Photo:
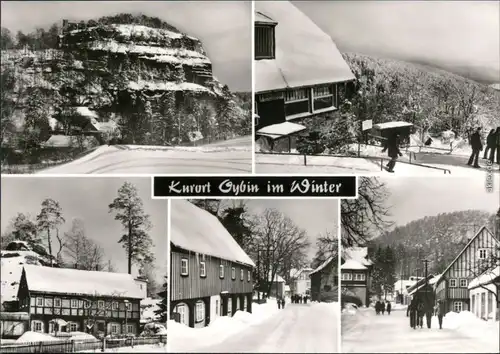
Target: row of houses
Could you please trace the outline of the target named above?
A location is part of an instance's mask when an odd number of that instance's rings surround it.
[[[193,328],[205,327],[220,316],[232,316],[238,311],[252,312],[254,289],[253,275],[255,264],[220,222],[217,217],[185,200],[172,200],[170,215],[170,318]],[[296,281],[304,292],[310,287],[312,301],[329,301],[331,292],[336,292],[335,288],[338,284],[337,268],[335,260],[331,257],[317,268],[303,271]],[[283,278],[278,275],[268,277],[271,282],[271,296],[283,297],[291,294]],[[306,280],[306,274],[311,280]]]

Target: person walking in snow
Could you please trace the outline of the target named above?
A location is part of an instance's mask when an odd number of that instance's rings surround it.
[[[412,299],[411,302],[408,307],[408,311],[410,318],[410,327],[414,329],[416,328],[417,324],[417,303],[415,299]]]
[[[380,315],[379,314],[381,311],[381,304],[379,300],[377,300],[375,304],[375,307],[376,315]]]
[[[383,152],[387,151],[388,155],[391,159],[386,166],[387,167],[387,171],[392,173],[394,172],[394,168],[396,164],[396,160],[398,159],[398,156],[403,156],[399,148],[400,142],[400,135],[399,133],[395,133],[389,137],[385,142],[384,147],[382,151]]]
[[[380,304],[380,307],[382,315],[384,315],[386,309],[385,306],[385,302],[382,301]]]
[[[423,328],[423,318],[425,314],[425,306],[423,302],[422,301],[418,301],[417,310],[417,325],[421,328]]]
[[[497,127],[495,135],[496,139],[496,163],[499,164],[500,164],[500,127]],[[490,160],[492,164],[494,161],[494,156],[491,155],[491,152],[490,155]]]
[[[388,300],[386,308],[388,315],[390,315],[391,311],[391,304]]]
[[[427,327],[428,327],[430,330],[432,321],[433,309],[432,304],[426,302],[425,307],[425,314]]]
[[[481,129],[480,127],[476,129],[476,130],[471,136],[470,140],[470,144],[472,149],[472,152],[467,164],[469,166],[473,165],[474,168],[480,168],[478,161],[480,152],[483,150],[483,146],[480,133],[481,133]]]
[[[484,152],[483,159],[491,159],[492,153],[494,157],[494,155],[496,148],[496,133],[495,129],[491,129],[491,130],[487,137],[486,142],[486,146]],[[488,156],[488,151],[490,151],[490,153]]]
[[[436,316],[437,314],[439,324],[439,328],[442,329],[443,317],[445,316],[445,312],[444,303],[440,298],[440,301],[439,299],[435,308]]]
[[[282,309],[286,308],[285,307],[285,302],[286,304],[285,299],[286,298],[282,298],[281,302],[282,300]]]
[[[279,297],[277,300],[278,309],[281,309],[281,300]]]

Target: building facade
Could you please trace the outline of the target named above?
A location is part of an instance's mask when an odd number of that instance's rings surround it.
[[[46,333],[83,331],[98,336],[127,334],[138,335],[140,316],[140,302],[142,295],[133,277],[128,274],[90,271],[29,265],[25,265],[21,276],[18,294],[20,312],[28,313],[30,317],[29,326],[30,331]]]
[[[273,142],[284,137],[289,137],[289,144],[292,144],[291,136],[305,130],[305,126],[301,125],[304,119],[336,111],[346,96],[348,90],[354,88],[349,85],[355,78],[330,36],[325,33],[304,14],[287,0],[277,2],[257,2],[255,17],[255,111],[258,116],[255,122],[256,138]],[[310,40],[301,44],[299,38],[306,38],[305,32]]]
[[[498,258],[498,252],[499,242],[494,236],[486,227],[482,227],[469,241],[464,248],[442,274],[435,285],[436,298],[445,302],[446,310],[448,312],[452,311],[459,312],[464,310],[471,311],[471,301],[468,287],[470,281],[482,273],[481,268],[482,264],[489,261],[494,253]]]
[[[311,280],[310,275],[313,270],[312,268],[306,267],[295,271],[292,275],[292,290],[294,294],[310,295],[311,285]]]
[[[338,258],[330,257],[315,269],[309,273],[309,275],[311,282],[310,292],[312,301],[325,302],[331,302],[338,301],[338,269],[337,262]]]
[[[500,286],[500,267],[497,267],[480,275],[472,280],[469,285],[470,307],[470,311],[480,318],[485,320],[494,319],[498,320],[499,316],[498,315],[499,307],[497,299],[498,293],[498,289]]]
[[[342,293],[349,293],[357,297],[361,300],[362,306],[369,306],[370,300],[371,274],[372,262],[368,258],[368,251],[367,247],[353,247],[348,249],[343,249],[343,254],[341,268],[341,279]]]
[[[182,323],[191,327],[204,327],[220,316],[232,316],[237,310],[251,312],[253,289],[252,271],[254,264],[216,217],[185,200],[173,200],[171,208],[171,229],[170,308],[172,316]]]

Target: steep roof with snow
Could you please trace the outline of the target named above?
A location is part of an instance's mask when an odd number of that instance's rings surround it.
[[[175,199],[171,201],[171,219],[170,238],[172,244],[183,249],[194,252],[208,255],[235,262],[251,266],[256,266],[250,258],[234,239],[231,235],[215,216],[204,210],[185,200]]]
[[[48,293],[75,295],[111,297],[142,299],[143,297],[142,293],[131,274],[80,270],[63,268],[44,267],[29,265],[25,265],[24,268],[28,289],[32,291]]]
[[[347,81],[356,79],[330,36],[321,30],[316,24],[289,1],[257,1],[255,5],[257,23],[266,19],[277,22],[275,29],[276,45],[276,58],[272,60],[255,60],[255,67],[256,78],[255,83],[255,92],[260,92],[305,86]]]
[[[40,256],[36,253],[32,251],[9,251],[1,250],[1,260],[0,295],[1,303],[8,301],[16,301],[22,272],[23,266],[27,264],[34,264],[42,268],[42,264],[38,260]]]
[[[352,259],[348,259],[341,265],[341,269],[344,270],[364,270],[368,267],[359,261]]]
[[[372,261],[368,259],[368,247],[352,247],[343,249],[343,258],[344,262],[341,267],[341,269],[365,269],[372,265]],[[350,266],[352,268],[346,268]]]
[[[319,266],[311,272],[309,273],[309,277],[310,276],[321,271],[332,262],[334,261],[334,257],[332,256],[326,260]]]
[[[497,280],[500,276],[500,266],[497,266],[497,267],[491,270],[485,272],[471,281],[468,286],[469,289],[473,289],[480,286],[484,286],[492,283]]]

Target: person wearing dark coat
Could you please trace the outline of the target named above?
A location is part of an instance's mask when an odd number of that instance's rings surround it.
[[[396,164],[396,160],[398,159],[398,156],[403,156],[399,148],[400,142],[400,137],[399,133],[395,133],[389,137],[385,142],[384,148],[383,148],[382,152],[388,151],[388,155],[391,159],[387,165],[386,165],[388,173],[389,172],[394,172],[394,168]]]
[[[278,298],[277,301],[278,309],[281,309],[281,299]]]
[[[437,315],[439,324],[439,328],[442,329],[443,317],[445,316],[445,312],[444,303],[442,300],[438,300],[435,310]]]
[[[380,301],[377,300],[375,304],[375,307],[376,315],[380,315],[379,314],[381,310],[380,305]]]
[[[421,328],[423,328],[423,318],[425,314],[425,306],[423,302],[421,301],[419,301],[417,307],[417,325]]]
[[[496,148],[496,131],[495,129],[491,129],[491,130],[487,137],[486,142],[486,146],[484,152],[483,159],[490,159],[491,156],[494,155]],[[490,152],[489,156],[488,154],[489,150]]]
[[[386,308],[388,315],[390,315],[391,309],[392,307],[390,302],[387,302]]]
[[[283,297],[281,301],[282,309],[286,308],[285,307],[285,300]]]
[[[428,303],[426,303],[425,308],[425,314],[427,327],[428,327],[430,330],[432,321],[433,309],[432,304]]]
[[[483,148],[480,132],[481,132],[481,128],[477,128],[475,132],[471,135],[470,141],[471,149],[472,147],[472,152],[468,162],[467,165],[471,166],[472,165],[476,168],[480,168],[479,164],[478,163],[479,155]]]
[[[496,145],[496,163],[499,164],[500,164],[500,127],[497,127],[495,135]],[[490,152],[490,160],[493,164],[494,160],[494,156]]]
[[[385,304],[383,301],[380,303],[380,307],[382,315],[384,315],[385,311]]]
[[[408,304],[408,308],[407,312],[409,313],[410,321],[410,327],[414,329],[416,328],[417,324],[417,304],[415,299],[412,299],[409,305]]]

